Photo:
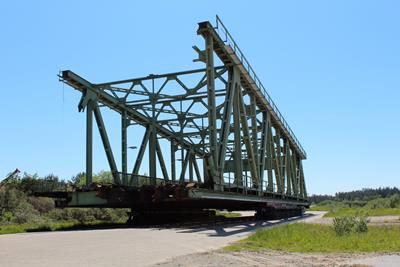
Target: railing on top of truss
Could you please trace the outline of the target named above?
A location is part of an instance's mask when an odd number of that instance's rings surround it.
[[[225,26],[217,14],[216,19],[216,26],[215,28],[222,41],[232,48],[234,52],[241,62],[243,66],[247,71],[250,76],[261,91],[273,110],[277,115],[283,124],[286,129],[293,138],[296,144],[305,156],[307,155],[305,151],[296,137],[288,124],[282,115],[274,102],[268,93],[253,69],[244,55]],[[222,39],[223,34],[226,39]],[[220,33],[221,30],[222,35]]]

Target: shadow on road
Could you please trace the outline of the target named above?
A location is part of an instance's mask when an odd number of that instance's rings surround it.
[[[180,231],[177,227],[178,233],[199,233],[203,232],[209,236],[214,236],[218,237],[225,236],[237,235],[238,234],[252,232],[260,228],[266,228],[273,227],[290,223],[308,218],[315,216],[314,214],[306,214],[306,215],[284,219],[271,221],[265,221],[259,220],[252,222],[243,222],[228,224],[213,226],[194,227],[189,229],[185,229]]]
[[[271,227],[285,224],[316,216],[315,214],[306,214],[306,215],[273,221],[251,220],[239,222],[221,222],[216,225],[215,223],[211,222],[207,223],[207,222],[191,225],[175,223],[173,224],[161,224],[135,225],[123,223],[107,223],[85,224],[79,224],[56,228],[58,229],[53,229],[48,226],[26,229],[26,232],[37,232],[60,231],[72,231],[95,230],[125,229],[147,228],[155,230],[169,229],[173,229],[180,233],[203,233],[209,236],[227,236],[250,232],[262,227]]]

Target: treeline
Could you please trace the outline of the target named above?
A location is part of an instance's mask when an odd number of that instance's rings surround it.
[[[309,198],[310,202],[317,204],[324,201],[329,200],[335,201],[360,202],[366,202],[374,199],[391,197],[391,196],[400,194],[400,190],[396,187],[384,187],[375,189],[367,188],[359,190],[356,190],[348,192],[339,192],[334,195],[311,195]]]
[[[378,198],[386,198],[396,194],[400,194],[400,190],[396,187],[385,187],[383,188],[371,189],[369,188],[347,192],[340,192],[335,194],[335,196],[336,200],[345,201],[363,200],[366,201]]]
[[[39,224],[43,225],[51,223],[69,221],[83,223],[99,221],[110,222],[117,222],[127,220],[126,209],[73,208],[61,209],[55,209],[53,199],[33,196],[32,192],[39,191],[65,190],[69,187],[81,187],[84,183],[85,177],[85,173],[80,173],[75,176],[69,181],[64,181],[55,175],[48,175],[44,177],[39,177],[38,175],[20,174],[16,172],[0,182],[0,225],[15,224]],[[101,172],[94,176],[93,180],[99,182],[108,183],[112,181],[112,175],[108,172]]]

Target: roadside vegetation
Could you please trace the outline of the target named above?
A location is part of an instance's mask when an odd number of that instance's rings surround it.
[[[379,188],[377,189],[366,189],[342,193],[338,193],[333,196],[323,195],[314,195],[309,198],[312,203],[310,210],[319,211],[327,211],[325,217],[334,217],[331,225],[321,224],[295,223],[258,231],[253,235],[241,241],[235,243],[225,248],[228,251],[253,250],[261,250],[265,249],[278,250],[293,252],[400,252],[400,224],[385,226],[368,226],[368,216],[400,215],[400,191],[396,188]]]
[[[25,174],[21,175],[14,175],[0,182],[0,234],[25,232],[40,231],[66,230],[71,229],[83,229],[88,226],[92,227],[126,222],[127,218],[126,209],[107,209],[91,208],[79,209],[75,208],[61,209],[54,208],[54,200],[49,198],[39,197],[33,197],[33,192],[41,189],[64,190],[70,187],[78,187],[84,184],[84,174],[80,173],[69,182],[62,181],[57,176],[51,175],[40,177],[36,175]],[[109,172],[101,172],[94,176],[94,181],[108,183],[113,180]]]
[[[266,230],[260,230],[248,238],[233,244],[224,249],[228,251],[257,250],[268,249],[295,252],[396,252],[400,251],[400,226],[369,226],[367,231],[355,231],[351,230],[345,234],[340,235],[336,233],[334,227],[329,225],[310,224],[302,223],[297,223],[276,227]]]
[[[368,231],[368,219],[365,217],[343,216],[345,217],[335,217],[333,220],[333,229],[335,232],[337,236],[341,236],[348,235],[352,233],[364,233]]]
[[[381,188],[377,189],[367,189],[343,193],[338,193],[334,196],[311,196],[310,199],[312,203],[310,210],[319,211],[327,211],[327,213],[323,216],[328,217],[353,216],[375,216],[396,215],[400,215],[400,191],[396,188]]]

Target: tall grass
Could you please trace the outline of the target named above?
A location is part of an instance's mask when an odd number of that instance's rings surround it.
[[[400,215],[400,208],[379,208],[375,209],[361,208],[338,208],[336,209],[327,210],[329,211],[323,216],[325,217],[356,216],[377,216],[396,215]]]
[[[296,223],[270,229],[258,231],[253,235],[244,240],[238,242],[225,248],[227,251],[248,250],[254,250],[269,249],[296,252],[389,252],[396,252],[400,251],[400,226],[369,227],[368,232],[362,233],[353,232],[347,235],[341,236],[336,235],[336,234],[331,226],[314,224]]]

